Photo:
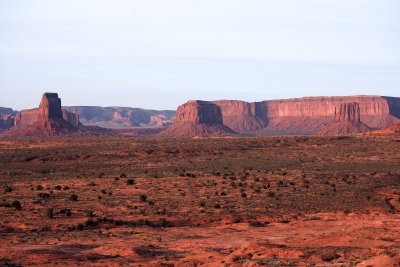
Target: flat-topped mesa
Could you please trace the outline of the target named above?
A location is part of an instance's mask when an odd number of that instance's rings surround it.
[[[261,129],[267,126],[268,119],[265,117],[265,113],[262,104],[257,102],[249,103],[244,101],[236,100],[219,100],[211,102],[221,107],[221,110],[224,124],[235,131],[242,132],[251,131]]]
[[[335,119],[334,117],[335,122],[346,121],[348,121],[358,123],[361,121],[360,118],[360,107],[358,103],[356,102],[351,102],[349,103],[344,103],[340,104],[340,108],[338,110],[335,106]]]
[[[223,124],[221,109],[215,104],[211,102],[196,100],[192,100],[178,107],[176,115],[176,122],[172,125],[161,132],[159,135],[165,137],[177,137],[190,138],[195,137],[218,136],[236,135],[235,132]]]
[[[317,135],[327,135],[325,136],[333,135],[352,134],[368,132],[371,129],[360,120],[360,105],[356,102],[349,102],[347,103],[341,103],[339,108],[335,108],[335,113],[333,122],[330,123],[317,132]]]
[[[61,99],[59,98],[57,93],[44,93],[41,99],[41,102],[39,108],[40,115],[41,115],[43,119],[62,119],[63,117],[61,106]]]
[[[221,109],[216,105],[210,102],[198,100],[192,100],[178,107],[176,115],[176,123],[185,123],[206,124],[223,124]]]

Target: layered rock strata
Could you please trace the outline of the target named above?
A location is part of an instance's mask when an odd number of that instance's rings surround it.
[[[224,136],[235,135],[235,132],[223,124],[223,120],[221,110],[219,106],[211,102],[195,100],[197,101],[190,101],[178,107],[176,115],[176,122],[161,132],[159,135],[165,137],[185,138],[219,136]]]
[[[351,102],[349,103],[342,103],[339,108],[335,108],[334,118],[333,122],[330,123],[317,132],[317,135],[326,135],[324,136],[334,135],[351,134],[362,133],[370,131],[370,128],[360,120],[360,105],[356,102]]]

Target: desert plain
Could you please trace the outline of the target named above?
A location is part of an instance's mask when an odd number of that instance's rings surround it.
[[[400,266],[400,136],[392,134],[366,134],[361,135],[330,137],[239,137],[186,139],[117,137],[17,139],[8,138],[0,141],[0,266],[281,266]]]

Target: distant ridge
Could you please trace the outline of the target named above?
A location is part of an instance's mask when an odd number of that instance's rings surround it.
[[[366,127],[373,131],[385,129],[400,121],[400,98],[396,97],[376,96],[360,95],[362,96],[335,96],[309,97],[253,102],[248,102],[237,100],[224,100],[208,101],[194,100],[183,105],[187,106],[194,105],[199,108],[178,110],[180,114],[175,117],[175,111],[167,110],[162,111],[123,107],[104,107],[88,106],[62,107],[63,119],[74,125],[93,126],[122,130],[127,134],[129,130],[136,130],[150,128],[154,130],[144,132],[155,133],[169,126],[174,125],[161,133],[179,136],[181,132],[183,136],[207,136],[237,134],[254,135],[311,135],[319,133],[328,125],[335,121],[335,111],[340,109],[343,103],[355,103],[359,110],[360,131],[364,132]],[[24,114],[24,121],[32,119],[31,113],[36,114],[34,110],[25,110],[17,114],[12,109],[6,108],[0,108],[0,129],[7,129],[18,124],[20,114]],[[200,113],[208,114],[208,107],[212,110],[218,109],[222,120],[217,123],[200,123],[193,121],[187,121],[183,123],[182,118],[194,110],[202,111]],[[356,129],[342,129],[342,132],[352,132]]]

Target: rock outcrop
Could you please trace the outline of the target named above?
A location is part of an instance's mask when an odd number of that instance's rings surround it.
[[[0,130],[3,129],[7,129],[13,126],[14,122],[14,116],[16,112],[10,108],[8,108],[0,107]]]
[[[125,129],[141,127],[163,127],[171,125],[174,121],[175,111],[169,110],[149,110],[137,108],[121,107],[109,107],[87,106],[73,106],[71,107],[63,107],[63,109],[73,113],[78,113],[81,124],[88,126],[96,126],[115,129]]]
[[[221,108],[224,124],[235,131],[240,132],[252,131],[264,128],[267,126],[268,120],[265,116],[266,114],[261,103],[250,103],[242,101],[230,100],[222,100],[218,101],[213,101],[213,103],[217,105]]]
[[[14,116],[10,115],[0,114],[0,129],[8,129],[13,126],[14,122]]]
[[[352,102],[348,103],[342,103],[339,108],[335,108],[334,118],[333,122],[330,123],[319,131],[318,130],[317,135],[322,135],[326,136],[335,135],[349,134],[364,133],[370,131],[370,129],[368,126],[361,122],[360,115],[360,105],[356,102]]]
[[[358,102],[360,109],[360,120],[372,129],[383,129],[388,127],[400,119],[400,98],[392,97],[370,96],[346,96],[342,97],[309,97],[248,103],[243,101],[234,101],[228,100],[212,101],[221,108],[224,124],[234,130],[243,133],[249,133],[263,135],[269,135],[312,134],[318,131],[333,119],[336,107],[340,107],[341,103]]]
[[[234,131],[223,124],[222,114],[219,106],[211,102],[195,100],[197,101],[190,101],[178,107],[176,115],[176,122],[161,132],[159,135],[164,137],[185,138],[219,136],[227,136],[236,134]]]
[[[61,100],[56,93],[45,93],[42,97],[39,108],[35,109],[25,110],[15,115],[14,126],[10,128],[6,134],[16,136],[49,136],[70,134],[78,131],[79,123],[79,117],[75,114],[70,113],[61,109]]]
[[[389,127],[385,129],[371,132],[373,134],[400,134],[400,122],[398,122]]]

